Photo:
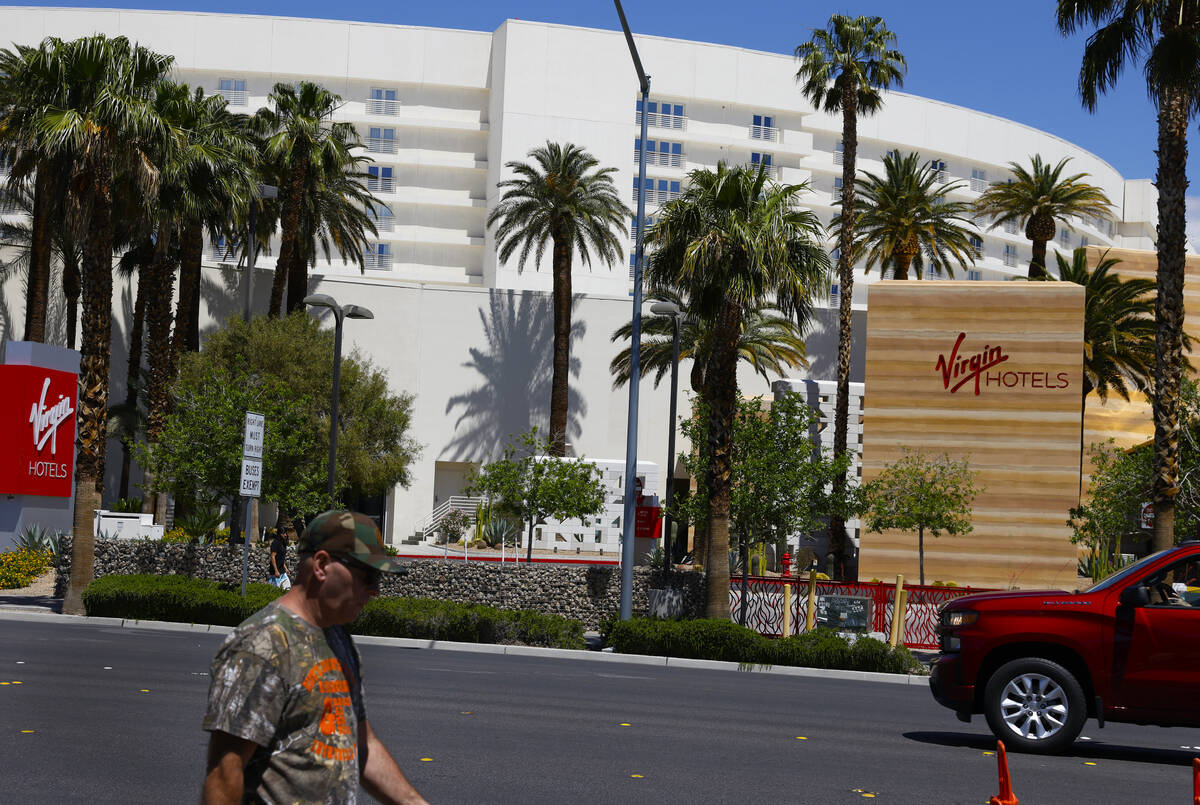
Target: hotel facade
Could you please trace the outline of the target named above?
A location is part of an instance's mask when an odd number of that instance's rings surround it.
[[[798,89],[792,56],[650,36],[634,37],[652,82],[650,104],[643,110],[622,33],[508,19],[493,32],[244,15],[99,9],[8,7],[0,10],[0,46],[33,45],[48,36],[120,35],[175,58],[176,79],[226,96],[232,111],[251,113],[263,105],[276,82],[314,81],[343,97],[335,118],[354,124],[371,159],[369,185],[383,203],[375,212],[379,233],[366,256],[366,268],[322,260],[310,272],[310,289],[374,310],[375,320],[346,323],[347,344],[387,371],[393,390],[414,395],[413,434],[422,447],[409,486],[393,489],[381,504],[385,534],[394,543],[411,535],[446,498],[459,494],[469,469],[500,451],[509,434],[546,422],[549,395],[551,326],[549,261],[524,267],[498,261],[493,231],[484,222],[498,200],[497,183],[513,175],[507,164],[547,141],[576,143],[616,170],[616,180],[634,209],[639,151],[647,155],[647,219],[682,190],[689,171],[725,163],[763,165],[777,182],[809,184],[800,201],[828,225],[841,184],[841,118],[813,109]],[[1085,172],[1115,203],[1114,220],[1078,219],[1058,232],[1050,251],[1068,252],[1081,246],[1154,249],[1157,193],[1149,179],[1126,179],[1103,159],[1053,135],[979,111],[892,91],[878,114],[859,120],[858,170],[882,174],[885,153],[915,151],[957,188],[950,197],[970,201],[991,184],[1009,178],[1007,163],[1070,158],[1069,172]],[[609,338],[631,315],[632,263],[584,265],[576,258],[569,438],[571,452],[595,459],[624,459],[627,388],[613,389],[608,365],[621,345]],[[955,274],[955,280],[1003,280],[1026,275],[1031,245],[1015,227],[990,229],[984,220],[973,235],[983,259]],[[206,243],[202,334],[239,312],[244,276],[223,242]],[[812,366],[789,379],[813,381],[811,397],[831,411],[836,362],[838,289],[836,284],[813,322],[808,344]],[[644,382],[640,401],[638,458],[666,465],[669,385]],[[121,399],[133,289],[119,280],[114,303],[113,399]],[[876,271],[864,276],[859,267],[853,294],[856,335],[851,380],[862,383],[865,321]],[[11,274],[5,283],[0,338],[20,337],[22,285]],[[262,257],[254,284],[256,310],[265,311],[273,255]],[[742,368],[742,394],[767,395],[773,382]],[[115,497],[119,461],[109,461],[106,500]],[[621,234],[631,262],[635,221]],[[685,364],[679,411],[689,411]],[[638,140],[641,114],[649,125],[646,143]]]

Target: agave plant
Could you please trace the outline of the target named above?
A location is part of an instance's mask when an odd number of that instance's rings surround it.
[[[16,542],[18,549],[26,549],[34,551],[49,551],[52,555],[55,563],[59,561],[61,532],[51,530],[36,523],[31,523],[23,528],[17,538]]]
[[[483,525],[481,533],[482,538],[490,548],[499,547],[503,544],[513,545],[518,531],[511,521],[501,518],[496,518]]]

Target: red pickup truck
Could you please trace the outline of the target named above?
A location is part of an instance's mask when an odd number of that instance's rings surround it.
[[[1090,715],[1103,727],[1106,721],[1200,728],[1200,542],[1188,542],[1138,561],[1082,592],[1016,591],[968,595],[946,604],[939,614],[940,653],[932,668],[930,683],[933,697],[967,723],[975,713],[983,713],[993,733],[1010,747],[1032,752],[1058,752],[1073,743]]]

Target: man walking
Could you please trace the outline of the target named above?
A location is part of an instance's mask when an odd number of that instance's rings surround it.
[[[367,516],[346,511],[328,511],[315,518],[300,537],[296,583],[291,590],[243,622],[224,642],[213,661],[208,706],[202,727],[210,732],[203,805],[231,803],[354,803],[359,783],[381,803],[426,804],[370,727],[362,697],[359,655],[345,626],[356,618],[369,599],[379,593],[380,573],[402,570],[384,551],[380,532]]]

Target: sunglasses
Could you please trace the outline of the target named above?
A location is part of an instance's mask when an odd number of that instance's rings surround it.
[[[358,570],[362,572],[364,583],[368,586],[378,586],[381,580],[382,571],[376,568],[371,567],[352,559],[331,554],[332,559],[352,570]]]

